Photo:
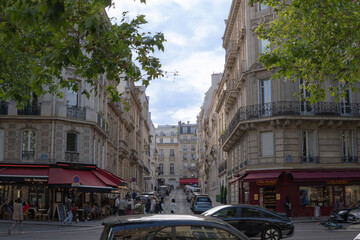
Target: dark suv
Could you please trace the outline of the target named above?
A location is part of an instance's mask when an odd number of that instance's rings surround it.
[[[130,215],[118,217],[104,222],[104,227],[100,240],[120,240],[141,239],[152,240],[183,239],[192,240],[205,239],[214,240],[223,239],[236,240],[234,239],[248,240],[248,238],[236,229],[223,221],[212,217],[171,214],[167,215],[159,214],[154,214],[150,215]]]

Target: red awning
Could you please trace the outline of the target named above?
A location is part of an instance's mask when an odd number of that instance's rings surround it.
[[[120,185],[120,183],[125,183],[127,182],[123,179],[103,169],[97,168],[97,172],[101,173],[100,174],[108,179],[118,185]]]
[[[190,185],[198,183],[198,179],[196,178],[180,178],[180,185],[184,185],[188,184]]]
[[[20,177],[25,178],[23,177],[42,178],[48,178],[49,174],[49,169],[47,168],[4,168],[0,170],[0,177]]]
[[[293,172],[290,174],[294,177],[294,182],[318,181],[326,181],[334,179],[348,180],[349,179],[356,180],[360,180],[360,172]]]
[[[239,180],[241,179],[246,175],[244,174],[240,176],[231,181],[230,180],[230,184],[234,184]]]
[[[104,182],[95,175],[91,171],[85,170],[78,170],[58,168],[50,168],[49,173],[49,179],[48,184],[51,185],[78,185],[78,187],[101,188],[105,188],[110,189],[114,184],[113,182],[113,184],[109,186]]]
[[[282,172],[264,172],[262,173],[251,173],[247,175],[244,179],[244,181],[249,182],[254,182],[260,180],[277,180],[281,173]]]

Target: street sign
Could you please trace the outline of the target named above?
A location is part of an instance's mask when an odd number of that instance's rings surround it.
[[[136,178],[134,176],[131,180],[132,182],[136,182]]]

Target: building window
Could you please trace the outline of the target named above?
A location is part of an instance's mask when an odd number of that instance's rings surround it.
[[[268,5],[264,3],[258,3],[258,11],[262,11],[266,9],[268,9]]]
[[[175,156],[174,151],[174,149],[170,149],[170,157],[174,157]]]
[[[184,170],[187,170],[188,168],[188,164],[186,163],[184,163]],[[184,176],[185,176],[185,175],[184,174]]]
[[[266,39],[259,39],[259,53],[261,54],[266,52],[264,51],[268,51],[269,50],[265,48],[271,43]]]
[[[259,83],[259,100],[260,108],[259,112],[260,116],[270,116],[272,115],[271,98],[271,80],[267,79],[269,80],[260,80]]]
[[[175,136],[175,132],[173,131],[171,131],[171,136]]]
[[[159,151],[159,157],[164,157],[164,151],[165,150],[161,149]]]
[[[23,130],[22,133],[22,152],[21,154],[22,160],[30,161],[34,161],[35,159],[36,138],[36,132],[33,130]]]
[[[311,93],[308,89],[308,83],[303,81],[303,79],[300,79],[299,83],[300,101],[300,106],[301,114],[312,114],[314,109],[313,110],[313,105],[310,104],[309,98],[311,97]]]
[[[67,138],[66,151],[69,152],[77,152],[77,134],[75,133],[67,133]]]
[[[77,107],[81,104],[79,104],[79,100],[80,96],[78,92],[76,92],[71,89],[69,89],[68,91],[67,89],[66,96],[66,100],[67,106],[76,107]],[[73,84],[79,85],[78,81]]]
[[[160,143],[163,143],[163,138],[160,138]]]
[[[183,133],[186,134],[189,132],[186,130],[188,130],[187,127],[183,127]]]
[[[186,142],[187,140],[187,136],[183,136],[183,141]]]
[[[194,160],[195,160],[196,156],[193,152],[191,155],[191,159]]]
[[[192,135],[191,137],[191,141],[195,141],[195,139],[196,141],[195,136]]]
[[[316,153],[316,146],[315,131],[311,130],[303,130],[302,133],[302,161],[305,162],[311,162],[309,163],[317,162]]]
[[[171,163],[170,166],[170,174],[175,174],[175,170],[174,163]]]
[[[261,156],[273,156],[274,152],[274,141],[273,132],[262,132],[260,133],[261,141]]]
[[[163,169],[163,165],[164,164],[160,163],[158,168],[159,172],[159,175],[163,175],[164,174]]]
[[[349,206],[359,199],[360,199],[360,186],[358,185],[351,185],[349,186],[345,186],[345,205],[348,206]]]
[[[172,138],[170,139],[171,143],[174,143],[174,138]]]
[[[299,189],[299,196],[300,206],[302,207],[306,207],[308,206],[313,207],[317,206],[330,207],[332,206],[332,187],[330,186],[314,186],[310,187],[306,186],[300,186]]]
[[[352,97],[351,90],[347,89],[344,89],[344,96],[343,94],[340,98],[340,110],[342,115],[351,115],[352,113]],[[341,89],[345,88],[345,84],[340,84],[339,88]]]
[[[184,151],[187,151],[187,145],[184,145],[183,148]]]
[[[191,170],[196,170],[196,163],[191,163]]]
[[[192,145],[191,148],[192,151],[196,150],[195,149],[195,145]]]
[[[194,134],[195,132],[195,127],[191,127],[190,129],[190,133]]]
[[[353,132],[349,130],[344,130],[346,131],[342,131],[342,140],[341,138],[342,146],[342,150],[343,162],[354,162],[353,145]]]
[[[187,153],[184,153],[183,155],[183,159],[186,160],[187,160]]]

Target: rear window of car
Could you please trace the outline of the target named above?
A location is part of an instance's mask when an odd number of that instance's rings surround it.
[[[198,197],[196,200],[196,201],[201,202],[211,202],[211,199],[206,197]]]

